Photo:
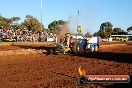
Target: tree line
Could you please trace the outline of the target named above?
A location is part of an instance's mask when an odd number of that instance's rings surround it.
[[[66,22],[67,21],[60,20],[51,22],[48,26],[48,28],[47,30],[41,22],[39,22],[39,20],[37,18],[31,15],[27,15],[26,14],[25,19],[23,22],[19,23],[17,22],[22,19],[19,17],[14,17],[8,18],[1,16],[0,17],[0,26],[2,27],[6,30],[12,28],[10,27],[17,29],[26,29],[30,31],[46,31],[53,32],[57,34],[61,33],[60,32],[61,25],[62,27]]]
[[[35,30],[40,30],[41,23],[37,20],[38,19],[30,15],[26,15],[24,22],[20,23],[17,22],[22,19],[20,17],[16,17],[6,18],[2,16],[0,16],[0,26],[2,26],[6,31],[6,29],[10,29],[12,26],[12,28],[21,29]],[[44,30],[44,27],[43,28]]]
[[[132,31],[132,26],[128,27],[126,32],[125,30],[124,30],[120,28],[113,28],[113,26],[111,22],[105,22],[101,24],[100,27],[99,31],[94,33],[93,35],[96,36],[100,36],[102,38],[108,38],[112,35],[125,35],[129,34],[130,31]]]
[[[58,34],[60,34],[60,30],[62,26],[66,24],[66,21],[60,20],[56,21],[56,20],[52,22],[48,25],[48,29],[44,28],[44,25],[39,22],[39,20],[35,17],[31,15],[27,15],[26,14],[25,19],[23,22],[19,23],[17,22],[22,19],[19,17],[14,17],[8,18],[1,16],[0,17],[0,26],[3,26],[4,29],[11,29],[9,28],[13,27],[17,29],[26,29],[30,31],[46,31]],[[125,34],[123,35],[129,34],[130,31],[132,31],[132,26],[128,27],[127,30],[128,31],[125,31],[120,28],[113,28],[113,26],[111,22],[105,22],[101,24],[98,32],[96,32],[92,35],[97,36],[99,36],[103,38],[107,38],[111,36],[112,35],[120,35]],[[87,36],[87,32],[85,35]]]

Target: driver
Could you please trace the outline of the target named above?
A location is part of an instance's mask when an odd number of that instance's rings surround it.
[[[70,50],[71,38],[72,38],[70,33],[66,33],[65,36],[64,43],[65,45],[64,54]]]

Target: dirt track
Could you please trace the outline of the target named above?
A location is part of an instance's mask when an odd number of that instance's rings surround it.
[[[75,88],[73,87],[82,88],[103,88],[107,87],[112,88],[110,87],[123,88],[128,88],[132,87],[132,83],[126,84],[120,84],[104,85],[103,83],[103,86],[98,84],[88,84],[80,86],[77,85],[75,77],[79,76],[78,69],[79,66],[81,66],[86,70],[86,74],[93,74],[91,75],[98,74],[122,74],[122,75],[126,74],[132,76],[132,45],[130,44],[111,44],[105,43],[100,46],[100,48],[99,52],[95,53],[91,53],[86,55],[81,56],[69,55],[70,54],[65,55],[61,54],[57,55],[49,55],[43,54],[42,50],[28,49],[23,48],[16,46],[10,46],[10,44],[6,44],[0,45],[0,88],[58,88],[62,87],[63,88]]]

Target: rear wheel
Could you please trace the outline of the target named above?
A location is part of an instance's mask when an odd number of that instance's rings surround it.
[[[56,47],[56,52],[61,53],[63,53],[64,49],[63,48],[59,43]]]
[[[76,54],[79,53],[80,47],[79,49],[79,44],[78,43],[74,43],[72,46],[72,52]]]

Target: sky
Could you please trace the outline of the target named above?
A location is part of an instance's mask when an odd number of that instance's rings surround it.
[[[91,34],[98,31],[100,26],[103,22],[110,22],[113,24],[113,28],[118,27],[122,28],[123,30],[127,30],[128,27],[132,26],[132,0],[42,0],[42,22],[47,29],[48,25],[49,24],[55,20],[62,20],[69,21],[70,27],[73,32],[76,32],[77,23],[79,23],[80,26],[81,24],[82,32],[83,33],[90,32]],[[23,19],[24,21],[26,15],[31,15],[35,17],[41,21],[41,0],[2,0],[0,4],[0,14],[3,16],[8,18],[16,16],[20,17],[22,19],[18,22],[23,22]],[[78,9],[80,13],[79,16],[77,15]]]

